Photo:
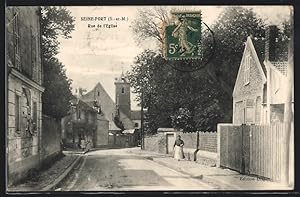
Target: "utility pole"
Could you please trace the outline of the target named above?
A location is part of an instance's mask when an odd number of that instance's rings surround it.
[[[143,100],[144,93],[142,92],[144,91],[142,86],[141,91],[141,148],[143,151],[145,147],[144,146],[144,110],[143,112],[144,107]]]
[[[293,119],[294,119],[293,115],[292,106],[294,80],[294,28],[293,9],[291,6],[290,10],[291,32],[288,51],[288,57],[287,78],[288,82],[287,91],[287,95],[285,104],[284,119],[284,123],[286,124],[285,129],[285,148],[286,152],[284,155],[286,164],[284,168],[284,183],[288,185],[290,181],[289,172],[290,167],[292,166],[290,162],[290,158],[291,130],[295,130],[292,127]]]

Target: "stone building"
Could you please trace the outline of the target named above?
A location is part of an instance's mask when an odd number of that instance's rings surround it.
[[[8,78],[7,89],[8,122],[6,135],[7,137],[7,152],[8,182],[9,184],[18,180],[24,177],[29,169],[34,168],[41,162],[42,157],[40,153],[42,122],[42,103],[41,98],[44,87],[42,86],[43,74],[41,63],[41,58],[40,45],[41,41],[40,16],[40,7],[6,7],[6,62]]]
[[[116,79],[115,84],[116,89],[115,92],[116,103],[114,102],[100,83],[97,83],[95,87],[90,91],[85,94],[80,96],[81,100],[88,104],[88,105],[93,106],[93,103],[96,102],[98,103],[100,107],[102,112],[107,120],[109,120],[109,132],[114,133],[122,132],[120,126],[125,128],[122,129],[135,129],[135,123],[130,119],[131,113],[130,90],[130,86],[128,82],[124,78],[123,74],[118,78]],[[119,123],[123,125],[117,125],[119,121]]]
[[[287,73],[288,61],[278,61],[277,47],[278,29],[276,26],[269,26],[266,31],[264,58],[259,59],[257,54],[262,52],[255,48],[252,38],[248,36],[243,55],[237,77],[233,93],[233,124],[268,124],[274,122],[284,122],[284,104],[286,100],[286,93],[288,81],[287,80]]]
[[[119,77],[115,79],[115,103],[111,98],[101,84],[102,83],[97,83],[95,87],[90,91],[83,95],[83,91],[77,90],[79,94],[78,97],[92,108],[96,102],[102,114],[104,119],[108,120],[108,129],[109,137],[108,137],[110,145],[125,146],[133,146],[137,145],[140,137],[140,130],[139,132],[141,120],[140,112],[136,110],[131,112],[130,86],[123,73]]]
[[[131,119],[134,123],[135,125],[135,129],[140,129],[141,127],[141,110],[132,110],[131,113]]]
[[[71,100],[72,107],[69,115],[62,118],[62,138],[65,146],[70,147],[77,148],[79,144],[81,138],[85,138],[90,143],[91,147],[96,147],[108,144],[108,120],[104,116],[97,104],[95,102],[93,108],[79,98],[75,98]]]

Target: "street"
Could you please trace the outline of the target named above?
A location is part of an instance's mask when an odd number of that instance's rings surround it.
[[[150,160],[145,157],[136,155],[128,152],[127,149],[111,149],[109,150],[100,150],[89,153],[83,156],[82,160],[79,165],[75,167],[69,175],[60,183],[56,189],[62,191],[112,191],[157,190],[208,190],[213,189],[211,186],[197,179],[188,176]]]

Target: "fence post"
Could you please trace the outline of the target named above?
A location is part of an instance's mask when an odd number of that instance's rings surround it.
[[[241,149],[242,158],[241,156],[242,159],[241,166],[242,164],[241,169],[241,173],[244,174],[245,174],[245,156],[244,151],[245,153],[244,140],[244,136],[245,126],[247,125],[243,124],[241,126],[241,132],[242,130],[241,135],[241,145],[242,149],[241,147],[242,151]]]

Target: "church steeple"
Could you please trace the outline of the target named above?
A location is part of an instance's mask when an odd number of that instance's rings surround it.
[[[123,70],[120,76],[121,77],[116,78],[115,83],[115,97],[116,107],[117,111],[121,111],[125,114],[130,118],[131,114],[131,110],[130,93],[130,85],[125,76]]]

